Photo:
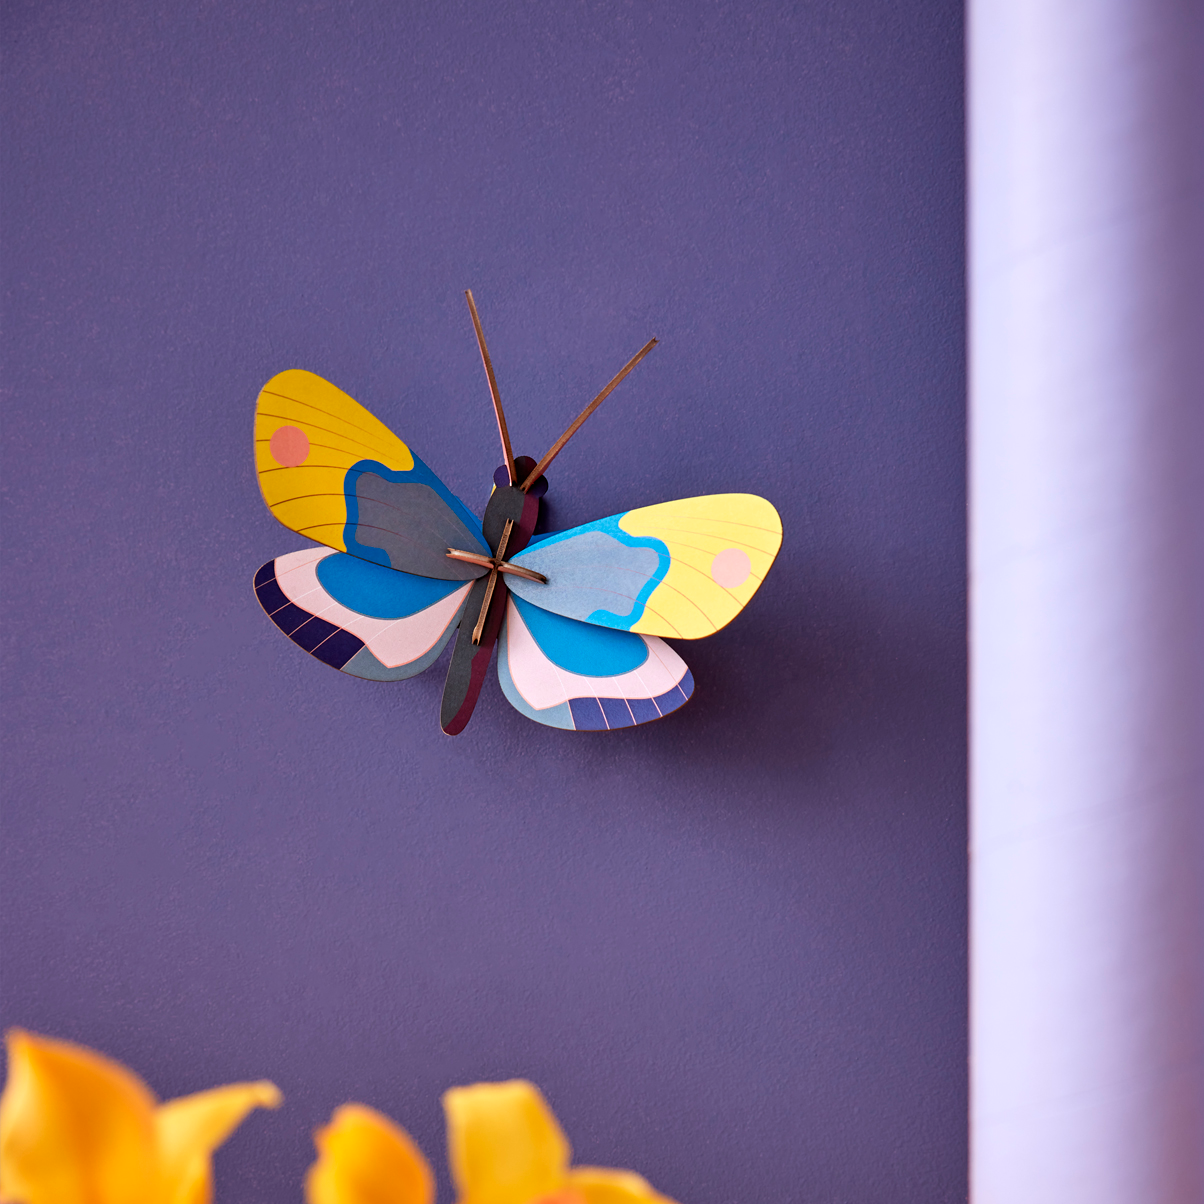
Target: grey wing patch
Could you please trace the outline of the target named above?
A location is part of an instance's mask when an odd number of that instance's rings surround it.
[[[472,533],[429,485],[411,482],[391,482],[372,472],[361,472],[355,484],[358,513],[354,537],[359,544],[383,551],[393,569],[438,579],[467,581],[482,575],[485,570],[470,563],[450,559],[445,555],[448,547],[489,555],[479,536]]]
[[[630,546],[604,532],[595,530],[576,533],[571,538],[537,543],[514,558],[514,563],[541,573],[549,578],[546,585],[511,576],[506,584],[516,595],[557,614],[598,623],[598,611],[622,620],[631,617],[641,591],[658,572],[661,558],[653,548]]]

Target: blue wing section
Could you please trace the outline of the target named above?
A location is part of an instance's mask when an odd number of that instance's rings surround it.
[[[662,718],[685,703],[693,691],[693,677],[680,657],[658,638],[609,629],[548,612],[512,595],[508,601],[506,625],[499,643],[499,679],[505,696],[521,713],[539,723],[568,730],[613,730]]]
[[[613,677],[637,669],[648,660],[648,647],[640,636],[570,619],[533,605],[520,598],[516,604],[524,622],[544,656],[556,666],[570,673],[590,677]]]
[[[396,571],[351,555],[338,553],[318,559],[316,567],[317,579],[332,599],[351,610],[370,617],[384,619],[398,619],[417,614],[445,598],[460,588],[461,582],[429,578]]]
[[[669,548],[658,538],[631,535],[619,526],[622,514],[538,538],[512,560],[515,564],[538,572],[548,578],[547,584],[528,581],[512,574],[506,582],[512,593],[542,608],[570,618],[626,632],[643,617],[646,602],[668,573],[671,563]]]

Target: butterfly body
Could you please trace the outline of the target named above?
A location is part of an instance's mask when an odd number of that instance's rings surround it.
[[[256,596],[275,625],[312,656],[353,676],[385,681],[405,679],[428,668],[455,637],[440,709],[441,726],[449,735],[461,732],[471,716],[497,645],[499,682],[511,705],[538,723],[569,730],[605,730],[636,725],[671,713],[691,696],[694,682],[685,662],[658,637],[699,638],[727,624],[754,593],[780,546],[781,525],[771,504],[747,494],[714,495],[638,509],[561,532],[534,534],[547,483],[530,457],[506,458],[480,521],[398,437],[347,395],[312,373],[291,369],[272,378],[259,394],[255,438],[257,474],[268,509],[289,528],[323,545],[277,558],[258,570]]]
[[[499,570],[475,581],[467,599],[465,614],[474,621],[460,623],[441,703],[440,724],[447,735],[459,734],[468,722],[486,677],[494,646],[501,631],[508,599],[508,589],[502,578],[507,575]],[[545,490],[525,492],[509,483],[496,486],[490,497],[481,523],[482,533],[495,561],[502,564],[526,547],[538,521],[541,496]],[[535,462],[524,456],[515,463],[527,462],[528,472]]]

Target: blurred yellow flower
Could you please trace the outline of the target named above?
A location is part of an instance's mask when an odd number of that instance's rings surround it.
[[[278,1107],[282,1096],[269,1081],[228,1085],[156,1105],[155,1097],[141,1080],[123,1066],[87,1048],[14,1030],[8,1032],[8,1077],[0,1103],[0,1204],[209,1204],[212,1194],[210,1157],[254,1107]]]
[[[634,1173],[622,1170],[570,1166],[571,1148],[547,1103],[533,1083],[519,1080],[452,1088],[442,1097],[448,1128],[449,1163],[461,1204],[674,1204]],[[336,1110],[330,1124],[314,1136],[319,1156],[306,1178],[306,1204],[431,1204],[434,1195],[432,1174],[425,1159],[405,1131],[386,1117],[362,1105],[348,1104]]]
[[[406,1132],[383,1115],[363,1105],[349,1103],[336,1109],[329,1125],[314,1135],[319,1156],[308,1172],[305,1185],[307,1204],[388,1204],[392,1201],[404,1201],[408,1204],[432,1204],[434,1197],[433,1177],[426,1160]]]

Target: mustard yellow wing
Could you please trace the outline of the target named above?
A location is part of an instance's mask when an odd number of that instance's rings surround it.
[[[327,546],[397,570],[445,580],[468,580],[481,574],[480,567],[445,556],[449,546],[488,555],[479,521],[398,436],[363,407],[331,383],[310,372],[293,369],[275,375],[261,390],[256,407],[254,442],[256,470],[263,498],[274,516],[289,529]]]

